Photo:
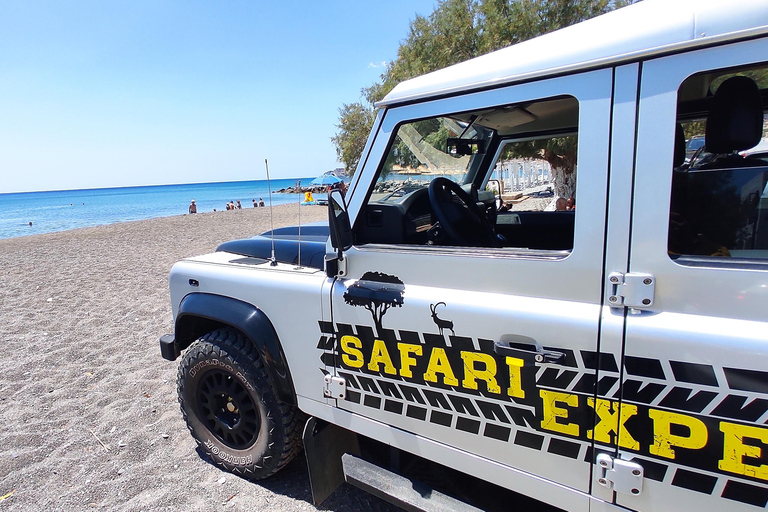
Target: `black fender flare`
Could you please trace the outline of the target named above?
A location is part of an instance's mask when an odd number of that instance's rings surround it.
[[[268,317],[254,305],[228,297],[204,293],[193,293],[184,297],[180,304],[175,324],[174,352],[178,355],[200,337],[222,326],[230,326],[242,332],[257,349],[279,400],[285,403],[296,404],[294,388],[277,333]]]

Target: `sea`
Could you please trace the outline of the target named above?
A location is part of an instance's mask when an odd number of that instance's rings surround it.
[[[243,208],[253,208],[253,198],[258,202],[261,197],[268,207],[271,188],[272,206],[290,203],[300,203],[304,198],[304,194],[280,193],[276,191],[294,186],[300,181],[305,186],[309,186],[312,178],[273,179],[269,185],[266,180],[168,185],[16,193],[0,194],[0,239],[31,235],[120,222],[186,214],[191,200],[195,198],[198,213],[226,210],[226,202],[240,200]],[[326,194],[315,194],[315,199],[324,199]]]

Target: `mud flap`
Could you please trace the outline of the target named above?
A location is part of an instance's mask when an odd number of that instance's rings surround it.
[[[339,487],[345,482],[345,478],[342,464],[342,456],[346,453],[360,455],[360,450],[357,435],[347,430],[313,417],[307,421],[303,435],[303,441],[314,504],[319,505]]]

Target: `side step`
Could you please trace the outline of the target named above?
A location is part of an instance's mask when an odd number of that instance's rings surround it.
[[[426,485],[394,473],[346,452],[341,458],[346,482],[370,493],[405,510],[415,512],[483,512],[477,508],[435,490]]]

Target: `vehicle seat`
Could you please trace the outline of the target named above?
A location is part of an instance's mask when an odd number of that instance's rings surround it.
[[[757,159],[745,158],[735,152],[753,148],[762,138],[763,111],[760,92],[754,80],[744,76],[736,76],[728,79],[720,85],[713,98],[706,125],[705,142],[707,151],[718,155],[712,162],[702,165],[700,169],[721,169],[737,167],[745,167],[765,164]]]

